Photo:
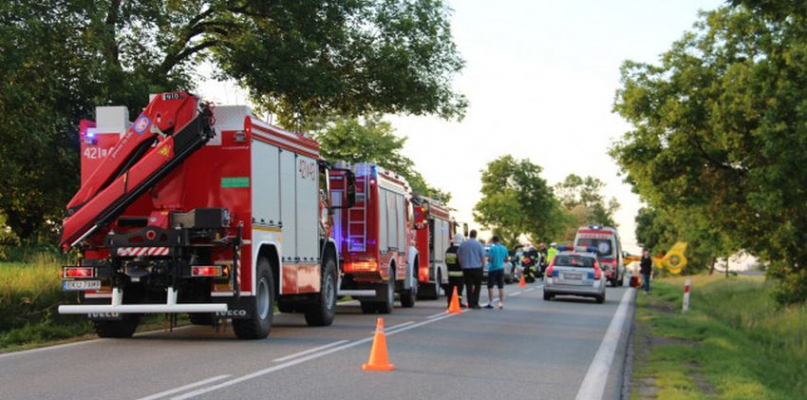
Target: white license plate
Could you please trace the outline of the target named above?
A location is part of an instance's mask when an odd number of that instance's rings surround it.
[[[568,280],[580,280],[582,279],[582,275],[580,274],[564,274],[563,277],[563,279]]]
[[[63,291],[76,291],[97,290],[101,289],[101,280],[79,280],[77,281],[63,281],[62,287]]]

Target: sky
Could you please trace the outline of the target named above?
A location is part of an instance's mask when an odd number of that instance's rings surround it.
[[[446,0],[452,9],[451,22],[455,43],[467,64],[454,81],[455,89],[466,96],[470,104],[462,121],[445,121],[436,117],[388,116],[398,134],[409,137],[402,154],[412,159],[430,184],[452,193],[451,207],[456,208],[456,218],[473,226],[472,207],[480,200],[481,174],[487,163],[505,154],[527,159],[543,168],[542,176],[552,186],[571,174],[596,177],[606,183],[604,195],[616,198],[622,205],[616,216],[623,247],[631,253],[638,253],[634,219],[641,204],[639,199],[623,181],[616,164],[607,154],[609,147],[632,127],[618,115],[612,112],[616,90],[620,87],[620,67],[625,60],[653,63],[697,21],[699,10],[712,10],[726,3],[721,0]],[[223,104],[245,104],[247,93],[232,83],[209,79],[200,83],[199,92],[205,98]],[[206,66],[200,73],[209,75],[211,68]]]

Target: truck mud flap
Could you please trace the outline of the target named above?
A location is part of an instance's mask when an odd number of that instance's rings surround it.
[[[254,305],[255,301],[251,301],[253,296],[242,296],[237,299],[233,297],[229,298],[215,298],[217,301],[226,303],[228,306],[228,311],[214,313],[217,318],[235,319],[247,319],[256,312]]]

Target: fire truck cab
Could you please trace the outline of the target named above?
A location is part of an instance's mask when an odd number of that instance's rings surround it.
[[[348,168],[355,176],[356,195],[354,207],[333,214],[334,226],[332,235],[339,249],[343,274],[340,284],[340,295],[357,298],[364,313],[391,313],[396,293],[403,307],[413,307],[417,296],[416,266],[418,262],[417,249],[412,244],[414,234],[409,191],[409,187],[405,179],[374,164],[360,163]],[[331,198],[342,198],[345,180],[337,174],[331,176]]]
[[[301,134],[285,131],[256,119],[246,106],[212,106],[185,92],[174,92],[157,94],[132,124],[124,108],[98,108],[95,121],[82,121],[80,128],[82,181],[79,191],[68,206],[68,215],[63,224],[62,246],[81,255],[76,264],[62,268],[63,289],[80,292],[82,304],[59,306],[60,314],[87,314],[101,337],[131,337],[141,315],[148,313],[188,313],[193,324],[211,324],[222,319],[231,319],[236,336],[246,339],[263,338],[269,334],[275,304],[303,311],[308,325],[330,325],[334,319],[338,277],[338,248],[328,234],[328,209],[333,207],[321,189],[329,180],[329,175],[337,172],[348,188],[352,183],[351,171],[336,171],[320,160],[318,143]],[[346,189],[337,207],[349,207],[353,201]]]

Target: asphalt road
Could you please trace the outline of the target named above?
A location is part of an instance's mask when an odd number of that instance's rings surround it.
[[[123,340],[103,339],[0,356],[0,385],[3,399],[246,399],[430,399],[530,399],[619,398],[628,324],[618,317],[632,315],[633,290],[608,287],[606,304],[600,305],[589,299],[559,298],[550,302],[543,301],[540,281],[523,289],[513,285],[507,286],[508,297],[503,310],[475,310],[453,315],[444,314],[445,301],[419,301],[413,309],[396,308],[385,320],[390,361],[395,364],[395,372],[362,372],[361,365],[367,361],[377,316],[362,315],[357,303],[341,305],[334,326],[322,328],[307,328],[301,315],[275,314],[273,330],[267,340],[237,341],[231,331],[217,332],[209,327],[190,327],[168,332],[150,333]]]

